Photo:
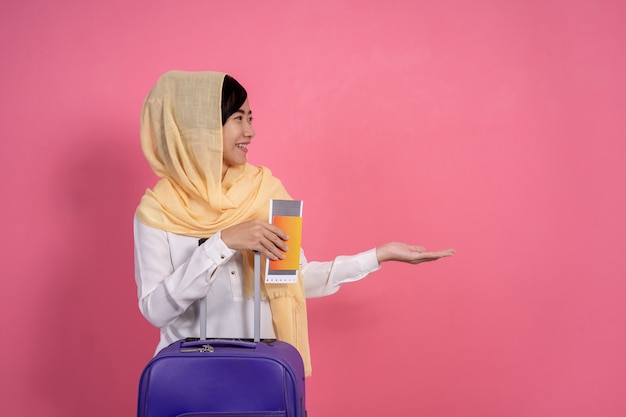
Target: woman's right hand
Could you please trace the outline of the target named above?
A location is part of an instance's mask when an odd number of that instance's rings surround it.
[[[256,251],[265,256],[271,260],[277,260],[286,258],[283,252],[287,250],[286,242],[289,238],[280,228],[265,221],[256,219],[258,220],[252,220],[232,226],[221,231],[221,239],[228,247],[234,250],[249,250]]]

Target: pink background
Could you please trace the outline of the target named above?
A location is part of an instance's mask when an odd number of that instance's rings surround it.
[[[258,134],[249,152],[252,162],[269,166],[296,198],[305,200],[303,244],[310,259],[322,260],[367,249],[388,240],[406,240],[435,249],[455,247],[457,256],[424,266],[387,265],[377,274],[343,288],[336,296],[309,301],[314,374],[308,381],[309,416],[474,416],[479,417],[626,416],[626,81],[626,5],[616,0],[343,1],[339,0],[293,1],[51,1],[21,0],[0,5],[1,91],[1,279],[0,414],[4,416],[94,417],[135,415],[137,381],[157,342],[157,332],[138,313],[132,261],[132,216],[142,192],[156,181],[139,149],[138,120],[143,98],[161,73],[171,69],[229,71],[249,89]]]

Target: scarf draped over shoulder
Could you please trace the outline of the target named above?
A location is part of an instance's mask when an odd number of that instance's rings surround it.
[[[141,117],[141,146],[147,160],[159,179],[156,185],[145,192],[136,211],[137,219],[148,226],[178,234],[201,238],[209,237],[226,228],[253,219],[268,220],[270,199],[291,199],[280,181],[266,168],[248,164],[230,167],[222,180],[222,145],[221,92],[225,74],[217,72],[194,72],[172,71],[161,76],[145,100]],[[296,284],[265,284],[262,277],[262,296],[269,300],[276,337],[293,345],[299,350],[305,363],[305,373],[311,375],[305,298],[302,279]],[[243,253],[244,287],[245,295],[251,298],[253,290],[253,258],[251,250]]]

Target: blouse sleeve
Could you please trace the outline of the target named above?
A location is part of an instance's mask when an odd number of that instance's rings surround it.
[[[199,246],[192,248],[190,257],[180,265],[174,268],[167,232],[146,226],[135,219],[134,224],[134,237],[135,277],[138,290],[139,308],[148,321],[157,327],[164,327],[178,318],[194,301],[205,296],[209,290],[210,278],[218,268],[226,263],[234,256],[235,252],[226,246],[218,233]]]
[[[340,256],[329,262],[308,262],[302,251],[301,256],[301,272],[303,277],[306,296],[308,298],[322,297],[336,293],[342,284],[359,280],[371,273],[376,271],[381,268],[376,256],[376,248],[364,252],[349,256]]]

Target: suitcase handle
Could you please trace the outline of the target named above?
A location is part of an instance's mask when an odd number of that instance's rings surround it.
[[[256,348],[256,343],[243,340],[217,339],[208,339],[200,340],[188,342],[181,343],[181,349],[186,348],[201,347],[207,345],[214,347],[234,347],[254,349]]]
[[[260,339],[260,285],[260,253],[254,250],[254,331],[254,341],[259,343]],[[200,339],[205,340],[207,339],[206,330],[207,300],[204,296],[200,301]]]

